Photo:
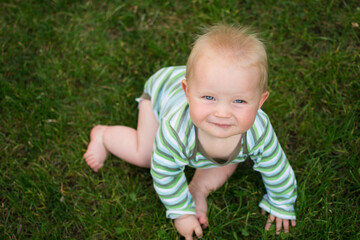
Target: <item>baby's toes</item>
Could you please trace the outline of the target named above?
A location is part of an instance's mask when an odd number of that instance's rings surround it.
[[[199,223],[200,223],[203,229],[207,228],[208,224],[208,217],[207,219],[206,215],[202,215],[198,216]]]

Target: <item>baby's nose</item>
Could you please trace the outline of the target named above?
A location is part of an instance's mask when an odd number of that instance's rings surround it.
[[[214,113],[214,116],[221,118],[227,118],[231,117],[231,113],[228,106],[224,105],[218,105]]]

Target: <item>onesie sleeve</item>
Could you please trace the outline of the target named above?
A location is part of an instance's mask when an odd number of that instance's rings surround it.
[[[153,178],[153,185],[160,199],[167,209],[166,214],[167,218],[174,219],[186,214],[190,214],[195,215],[195,204],[189,191],[186,177],[184,173],[185,166],[189,164],[184,153],[185,147],[179,138],[175,130],[171,127],[169,123],[165,121],[161,121],[158,132],[155,139],[152,159],[151,164],[151,174]]]
[[[267,123],[260,141],[255,147],[254,152],[257,153],[250,157],[254,160],[254,170],[260,172],[266,189],[267,194],[264,195],[259,205],[264,210],[277,217],[284,219],[295,220],[296,218],[294,207],[294,204],[297,197],[297,185],[294,172],[289,163],[284,152],[279,143],[276,135],[268,119],[267,118]]]

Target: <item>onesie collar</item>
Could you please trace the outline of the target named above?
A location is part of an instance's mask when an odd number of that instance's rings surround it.
[[[195,132],[195,136],[196,140],[194,149],[192,154],[191,159],[195,159],[197,152],[201,153],[203,156],[215,164],[219,166],[224,166],[230,163],[237,158],[237,157],[243,147],[243,150],[244,154],[248,154],[246,140],[246,136],[247,136],[246,132],[242,135],[237,145],[234,150],[230,155],[228,159],[213,158],[208,155],[203,148],[198,138],[198,130],[196,126],[194,124]]]

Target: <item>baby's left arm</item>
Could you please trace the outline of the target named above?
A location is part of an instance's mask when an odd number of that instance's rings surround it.
[[[264,184],[266,188],[267,194],[265,194],[259,205],[263,209],[261,211],[271,213],[266,224],[265,228],[267,231],[275,220],[276,223],[276,233],[280,235],[280,231],[283,227],[285,232],[289,232],[289,219],[294,227],[296,223],[296,217],[294,208],[294,204],[297,197],[297,185],[294,172],[289,163],[281,147],[269,121],[265,133],[261,142],[258,146],[260,150],[253,156],[254,164],[253,169],[261,173]]]

